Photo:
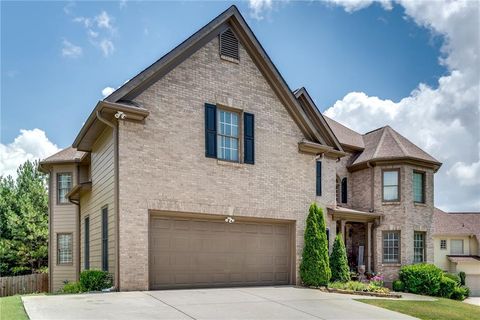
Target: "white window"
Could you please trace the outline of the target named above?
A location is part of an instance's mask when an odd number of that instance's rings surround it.
[[[445,250],[447,249],[447,240],[440,240],[440,249]]]
[[[400,260],[400,231],[384,231],[383,236],[383,263],[398,263]]]
[[[232,161],[239,161],[239,129],[238,125],[239,119],[239,114],[235,112],[227,111],[221,109],[217,109],[218,114],[217,115],[218,122],[217,129],[218,127],[217,136],[217,157],[220,159]]]
[[[72,187],[72,174],[70,173],[58,173],[57,176],[57,187],[58,193],[57,202],[60,204],[68,204],[69,202],[66,196],[70,191]]]
[[[423,232],[414,232],[414,261],[415,263],[419,263],[424,262],[425,258],[425,233]]]
[[[386,201],[399,201],[399,172],[398,168],[393,170],[387,170],[383,171],[383,200]]]
[[[57,234],[57,255],[58,253],[57,262],[59,264],[72,264],[73,262],[73,235],[70,233],[65,233],[61,234]]]
[[[453,239],[449,242],[451,242],[451,245],[450,254],[463,254],[464,252],[464,245],[463,240]]]

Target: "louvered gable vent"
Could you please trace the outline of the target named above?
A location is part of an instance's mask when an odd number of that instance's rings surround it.
[[[239,60],[239,44],[237,39],[231,29],[227,29],[227,30],[221,33],[220,36],[220,55],[223,56]]]

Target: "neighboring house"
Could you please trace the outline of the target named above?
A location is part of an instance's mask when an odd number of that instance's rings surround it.
[[[480,236],[480,212],[472,213],[448,213],[436,208],[434,212],[434,230],[433,234],[434,244],[434,262],[438,267],[447,272],[456,273],[462,271],[466,273],[466,285],[470,288],[472,296],[480,296],[480,248],[479,244]]]
[[[50,174],[50,280],[52,291],[58,290],[65,281],[76,281],[80,270],[93,268],[106,270],[113,274],[117,289],[124,290],[226,286],[300,284],[299,271],[306,218],[310,204],[315,201],[323,208],[327,221],[330,248],[337,231],[344,234],[352,270],[364,270],[385,274],[387,282],[397,278],[400,265],[424,261],[433,262],[432,224],[433,206],[433,176],[441,164],[388,126],[361,135],[322,115],[304,88],[292,92],[236,8],[232,6],[177,47],[97,104],[76,138],[72,146],[41,162],[41,169]]]

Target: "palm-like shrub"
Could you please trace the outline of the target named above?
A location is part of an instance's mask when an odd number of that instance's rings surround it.
[[[330,258],[330,267],[332,276],[330,281],[346,282],[350,280],[350,275],[347,258],[346,250],[341,232],[335,238],[332,251]]]
[[[303,284],[307,286],[323,286],[327,285],[331,277],[331,272],[329,264],[328,250],[328,246],[325,221],[323,216],[323,212],[314,202],[310,207],[306,223],[306,228],[304,236],[304,247],[300,269],[300,274]]]

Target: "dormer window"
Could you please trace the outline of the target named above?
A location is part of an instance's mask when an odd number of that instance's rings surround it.
[[[220,34],[220,56],[223,58],[227,58],[227,60],[233,59],[234,61],[238,61],[239,59],[239,44],[238,40],[231,29],[226,30]]]

